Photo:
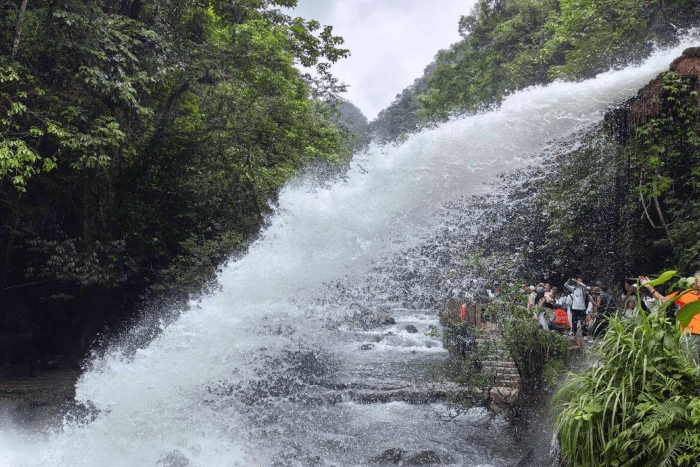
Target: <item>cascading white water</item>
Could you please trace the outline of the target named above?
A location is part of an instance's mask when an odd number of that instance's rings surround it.
[[[21,426],[0,425],[0,466],[197,466],[268,465],[269,457],[260,438],[285,435],[294,425],[300,434],[312,430],[299,408],[287,413],[268,392],[247,403],[242,397],[284,372],[283,354],[311,348],[332,354],[335,366],[355,357],[340,350],[334,334],[327,329],[327,319],[348,314],[330,292],[334,283],[360,286],[373,266],[417,243],[422,233],[434,222],[447,202],[483,191],[498,173],[516,169],[536,157],[547,144],[599,122],[607,106],[623,101],[663,70],[693,41],[691,37],[675,48],[656,53],[642,65],[608,73],[581,83],[556,82],[548,86],[530,88],[509,96],[498,110],[455,120],[409,137],[402,145],[375,147],[356,157],[346,178],[322,190],[299,179],[282,190],[278,209],[264,233],[243,258],[226,266],[220,276],[221,290],[197,302],[146,347],[128,355],[119,346],[94,361],[78,383],[77,399],[93,408],[94,419],[65,423],[61,431],[46,433],[30,432]],[[337,409],[318,425],[348,423],[348,427],[376,423],[391,424],[392,410],[403,410],[391,405],[358,409],[364,417],[350,422],[347,407]],[[301,436],[295,442],[314,443],[314,438]]]

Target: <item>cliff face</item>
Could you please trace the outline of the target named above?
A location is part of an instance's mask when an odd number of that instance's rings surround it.
[[[619,107],[606,113],[605,122],[607,132],[623,144],[627,142],[637,126],[642,125],[650,119],[658,115],[662,108],[662,92],[661,85],[664,73],[660,73],[655,79],[639,90],[637,95]],[[683,51],[682,55],[674,60],[671,64],[669,70],[675,72],[680,78],[689,78],[694,89],[700,96],[700,47],[693,47]]]

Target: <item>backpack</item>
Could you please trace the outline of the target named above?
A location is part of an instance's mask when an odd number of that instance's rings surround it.
[[[601,301],[599,312],[606,315],[610,312],[614,311],[618,308],[615,300],[613,296],[605,291],[600,293]]]
[[[561,308],[557,308],[559,309],[554,310],[554,317],[553,324],[557,327],[564,327],[569,328],[569,323],[567,311]]]

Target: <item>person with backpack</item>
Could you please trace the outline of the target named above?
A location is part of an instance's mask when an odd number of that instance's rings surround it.
[[[598,281],[591,290],[591,295],[595,298],[596,314],[594,318],[592,328],[594,337],[598,338],[606,333],[609,318],[617,311],[617,305],[612,295],[607,292],[607,287]]]
[[[568,324],[567,328],[570,334],[572,327],[572,312],[571,314],[572,297],[571,293],[563,293],[555,300],[555,306],[566,311],[567,319],[567,324]]]

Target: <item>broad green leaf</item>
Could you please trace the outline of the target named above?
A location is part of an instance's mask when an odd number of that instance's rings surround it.
[[[664,283],[671,279],[671,278],[677,274],[677,271],[673,270],[670,270],[663,273],[656,279],[650,282],[644,284],[646,287],[646,285],[653,286],[659,285]]]
[[[677,312],[676,318],[684,328],[687,326],[694,316],[700,313],[700,301],[694,301],[683,307]]]

